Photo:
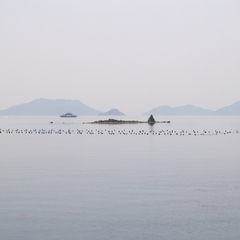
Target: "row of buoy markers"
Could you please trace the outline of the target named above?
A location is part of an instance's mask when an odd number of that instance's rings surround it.
[[[157,131],[151,130],[147,131],[143,130],[136,131],[132,130],[120,130],[94,129],[96,130],[88,129],[55,129],[14,129],[16,130],[10,129],[0,129],[0,134],[54,134],[78,134],[83,135],[81,134],[95,135],[93,134],[100,135],[106,134],[111,135],[154,135],[183,136],[189,136],[194,135],[192,136],[211,135],[217,135],[221,134],[225,135],[230,134],[238,134],[239,132],[238,130],[232,131],[225,130],[223,131],[216,130],[212,131],[206,130],[199,131],[195,130],[191,131],[183,130],[178,131],[174,130],[163,130]]]

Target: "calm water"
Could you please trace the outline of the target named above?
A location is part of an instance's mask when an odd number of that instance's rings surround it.
[[[162,239],[185,239],[222,240],[240,238],[240,149],[239,145],[240,135],[235,132],[240,130],[240,117],[156,117],[157,120],[171,120],[171,124],[157,124],[150,126],[146,124],[128,125],[98,125],[82,124],[86,121],[98,120],[96,117],[79,117],[75,119],[63,119],[56,117],[0,117],[0,239],[41,240],[52,240],[81,239],[85,240]],[[131,119],[145,119],[145,117],[127,117]],[[29,130],[42,132],[29,134]],[[193,131],[199,132],[198,136],[193,135]],[[63,134],[55,133],[61,129]],[[179,135],[184,129],[185,135]],[[216,136],[215,131],[221,131]],[[145,134],[139,135],[139,131]],[[12,134],[7,132],[13,130]]]

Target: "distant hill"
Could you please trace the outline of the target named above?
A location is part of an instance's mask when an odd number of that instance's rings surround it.
[[[183,106],[174,107],[166,106],[161,106],[153,109],[143,114],[146,115],[151,115],[149,114],[158,115],[211,115],[215,112],[214,111],[205,109],[191,105],[187,105]]]
[[[97,110],[87,106],[80,101],[78,100],[67,100],[59,99],[55,100],[45,99],[41,98],[30,102],[28,103],[17,105],[9,108],[5,110],[0,110],[0,115],[8,116],[13,115],[29,116],[34,115],[60,115],[69,112],[78,115],[99,115],[101,112]]]
[[[92,108],[84,104],[78,100],[66,100],[60,99],[54,100],[46,99],[40,98],[42,99],[37,99],[28,103],[17,105],[4,110],[0,110],[0,116],[14,116],[49,115],[55,115],[59,116],[68,112],[72,113],[76,115],[94,115],[117,116],[125,116],[125,114],[116,109],[112,109],[104,113],[98,110]],[[215,111],[211,110],[205,109],[191,105],[179,106],[178,107],[162,106],[157,107],[143,114],[144,115],[174,115],[191,116],[224,115],[240,115],[240,100],[232,105],[221,108]]]
[[[125,116],[125,114],[116,109],[112,109],[104,113],[99,114],[101,115],[106,116]]]
[[[156,115],[180,115],[185,116],[187,115],[192,116],[190,115],[196,116],[205,115],[203,116],[210,115],[240,115],[240,101],[237,102],[229,106],[227,106],[215,111],[211,110],[205,109],[191,105],[179,106],[178,107],[162,106],[155,108],[143,114],[143,115],[147,115],[151,114]]]
[[[240,115],[240,101],[239,101],[235,103],[229,106],[228,106],[221,108],[214,112],[215,115]]]

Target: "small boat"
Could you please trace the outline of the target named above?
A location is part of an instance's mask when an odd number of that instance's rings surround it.
[[[67,114],[60,115],[60,117],[67,118],[73,118],[78,116],[71,113],[65,113]]]

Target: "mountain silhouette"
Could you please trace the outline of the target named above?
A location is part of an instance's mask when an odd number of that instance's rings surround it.
[[[157,115],[209,115],[213,114],[214,111],[205,109],[191,105],[187,105],[183,106],[173,107],[167,106],[163,106],[157,107],[145,113],[143,114],[145,115],[151,115],[149,114]]]
[[[112,109],[104,113],[103,113],[99,115],[108,116],[125,116],[125,114],[121,112],[117,109]]]
[[[40,115],[60,115],[64,114],[68,112],[72,113],[76,115],[94,115],[117,116],[124,116],[125,114],[116,109],[112,109],[104,113],[100,111],[90,107],[84,104],[78,100],[69,100],[59,99],[55,100],[40,98],[24,104],[16,105],[4,110],[0,110],[0,115],[5,116],[25,116]],[[157,107],[149,111],[144,113],[143,115],[165,115],[196,116],[203,116],[226,115],[240,115],[240,101],[239,101],[231,105],[223,107],[215,111],[198,107],[192,105],[188,105],[175,107],[171,107],[166,105]]]
[[[54,100],[46,99],[40,98],[42,99],[37,99],[28,103],[17,105],[9,108],[5,110],[0,110],[0,115],[20,115],[25,116],[30,115],[28,116],[35,115],[60,115],[65,113],[68,112],[78,115],[99,115],[101,112],[86,105],[81,102],[82,101],[76,100],[66,100],[60,99]]]
[[[194,116],[223,115],[240,115],[240,101],[239,101],[231,105],[221,108],[215,111],[207,109],[205,109],[191,105],[179,106],[178,107],[162,106],[157,107],[143,114],[144,115],[151,115],[149,114],[158,115],[179,115],[183,116],[190,115]]]
[[[229,106],[228,106],[221,108],[214,112],[215,115],[240,115],[240,101],[239,101],[235,103]]]

